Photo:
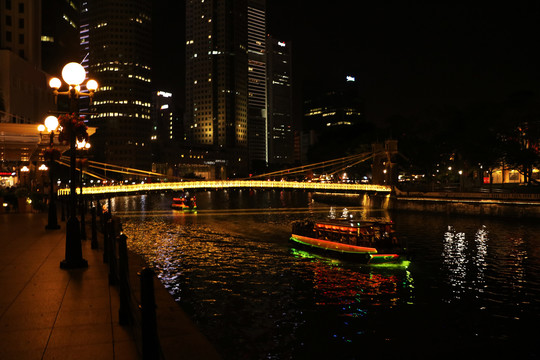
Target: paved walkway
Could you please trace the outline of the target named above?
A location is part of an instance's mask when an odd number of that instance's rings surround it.
[[[89,263],[88,269],[60,270],[60,261],[65,258],[65,223],[61,222],[61,230],[45,230],[48,214],[40,213],[7,213],[0,216],[0,359],[140,359],[137,346],[131,334],[131,328],[118,325],[119,296],[116,288],[108,286],[108,266],[102,262],[102,252],[90,249],[90,240],[83,241],[83,256]]]
[[[45,230],[47,213],[0,213],[0,360],[51,359],[93,359],[141,359],[141,329],[136,326],[120,326],[118,320],[119,296],[117,287],[108,285],[109,266],[103,263],[103,238],[98,234],[99,249],[92,250],[90,240],[82,241],[83,256],[88,262],[88,269],[62,270],[59,263],[65,258],[65,222],[59,221],[61,230]],[[199,331],[158,280],[154,277],[157,329],[160,346],[158,357],[162,359],[221,359],[214,348]],[[146,265],[139,256],[129,253],[129,273],[133,304],[140,304],[140,281],[136,274]],[[90,238],[91,232],[89,228],[86,233]],[[135,312],[134,317],[141,316]],[[87,227],[90,222],[87,216]]]

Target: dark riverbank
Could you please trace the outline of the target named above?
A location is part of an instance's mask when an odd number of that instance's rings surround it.
[[[375,206],[398,211],[412,211],[467,215],[519,218],[540,218],[540,194],[500,193],[487,193],[473,192],[469,193],[453,192],[402,192],[398,190],[389,196],[382,195],[346,194],[335,193],[329,194],[317,193],[313,195],[314,200],[322,202],[347,206]]]

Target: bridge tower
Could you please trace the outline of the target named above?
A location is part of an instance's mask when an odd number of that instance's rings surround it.
[[[389,185],[393,186],[397,184],[398,174],[395,159],[398,153],[398,140],[386,140],[384,144],[378,143],[373,143],[372,146],[373,157],[372,172],[372,178],[373,184],[380,185]]]

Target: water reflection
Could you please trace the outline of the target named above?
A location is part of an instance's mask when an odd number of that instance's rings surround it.
[[[423,351],[427,345],[435,357],[451,349],[461,357],[475,348],[480,355],[489,347],[495,354],[506,349],[518,349],[534,354],[532,335],[524,329],[540,320],[540,262],[537,224],[524,227],[511,223],[408,214],[390,217],[386,210],[346,206],[358,216],[395,220],[398,234],[406,239],[415,256],[409,268],[387,268],[360,265],[315,255],[291,247],[288,242],[291,221],[308,217],[319,219],[327,216],[330,206],[312,201],[310,193],[247,190],[197,193],[199,212],[194,214],[170,210],[170,195],[147,197],[144,206],[136,201],[118,199],[116,213],[122,218],[130,249],[144,256],[156,269],[162,282],[226,359],[275,359],[310,358],[353,359],[365,354],[406,348],[415,358],[430,358]]]
[[[485,274],[487,267],[488,243],[488,232],[486,226],[482,225],[482,227],[476,231],[475,238],[476,252],[473,256],[472,260],[475,267],[477,271],[477,275],[474,280],[474,289],[480,294],[484,292],[485,285]]]
[[[478,299],[484,291],[486,285],[485,280],[487,265],[489,233],[486,226],[482,225],[475,233],[474,238],[474,242],[470,244],[464,232],[457,231],[453,226],[449,226],[443,237],[443,249],[442,258],[443,270],[446,274],[448,284],[450,285],[451,295],[444,301],[451,302],[454,300],[462,300],[464,296],[473,294]]]
[[[442,256],[443,260],[443,264],[447,273],[448,282],[451,287],[452,296],[448,301],[455,299],[460,299],[464,291],[467,272],[467,264],[468,260],[466,251],[467,247],[465,233],[456,231],[452,226],[448,226],[448,228],[444,235],[443,250]]]
[[[375,268],[316,256],[288,247],[289,219],[285,224],[282,219],[304,218],[307,213],[324,216],[320,209],[312,207],[296,208],[275,209],[225,209],[202,212],[195,216],[174,212],[167,217],[159,210],[147,212],[145,221],[141,222],[134,212],[120,213],[124,223],[124,231],[129,237],[129,248],[144,256],[156,270],[160,279],[220,350],[232,359],[263,351],[271,358],[290,358],[314,343],[332,345],[336,342],[361,343],[364,335],[370,332],[368,320],[373,307],[389,308],[412,302],[413,285],[410,273],[404,269]],[[319,334],[312,336],[313,328],[325,330]],[[230,331],[223,335],[224,326]]]

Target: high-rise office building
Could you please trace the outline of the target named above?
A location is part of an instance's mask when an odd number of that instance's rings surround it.
[[[161,163],[159,164],[174,163],[178,161],[179,150],[178,146],[183,142],[183,127],[176,108],[172,93],[165,91],[155,91],[153,94],[153,107],[152,120],[153,120],[151,137],[152,151],[152,164]]]
[[[265,37],[265,0],[243,0],[187,0],[186,5],[186,99],[185,120],[188,141],[192,146],[205,147],[221,153],[226,161],[230,175],[246,173],[248,168],[248,149],[255,149],[252,155],[262,159],[266,158],[266,137],[263,135],[260,143],[248,141],[249,118],[253,111],[255,122],[249,135],[263,134],[265,114]]]
[[[151,0],[81,0],[81,25],[80,29],[81,49],[84,60],[82,64],[99,83],[100,87],[94,96],[89,125],[97,127],[97,132],[93,137],[95,153],[98,158],[106,162],[133,168],[151,169],[151,152],[150,148],[152,100],[151,75],[152,47]]]
[[[267,65],[266,42],[266,21],[265,0],[248,2],[247,14],[248,24],[248,101],[248,140],[249,158],[252,168],[256,163],[266,165],[268,162],[268,146],[267,135],[268,131],[267,114],[267,88],[266,69]]]
[[[319,132],[323,132],[328,129],[332,129],[341,128],[346,133],[349,129],[363,121],[362,108],[363,104],[360,95],[359,86],[354,75],[347,75],[333,90],[325,92],[309,100],[305,101],[304,118],[306,122],[304,127],[308,130],[315,130]]]
[[[4,49],[9,50],[25,60],[39,68],[41,67],[41,45],[40,41],[41,29],[41,1],[29,0],[6,0],[0,2],[0,30],[1,34],[0,39],[0,49]]]
[[[369,134],[372,125],[366,122],[363,113],[363,104],[359,86],[354,75],[347,75],[330,91],[319,94],[304,102],[303,130],[306,136],[302,143],[304,155],[309,157],[308,161],[315,162],[327,159],[341,157],[344,148],[353,148],[358,145],[359,136]],[[336,139],[339,139],[340,147],[336,146]]]
[[[47,85],[47,76],[41,69],[41,35],[42,13],[41,1],[23,0],[16,1],[12,0],[0,1],[0,122],[19,123],[32,123],[41,122],[49,110],[53,109],[54,103],[53,95]]]
[[[291,43],[278,40],[268,36],[267,44],[268,70],[268,125],[269,163],[274,164],[291,164],[298,160],[298,156],[295,157],[294,137],[297,130],[298,130],[293,121],[292,110],[292,75],[291,52]]]
[[[82,59],[79,47],[79,39],[80,1],[76,0],[48,0],[43,2],[43,9],[41,35],[42,67],[44,71],[54,76],[60,76],[63,66],[70,62],[81,62]]]

